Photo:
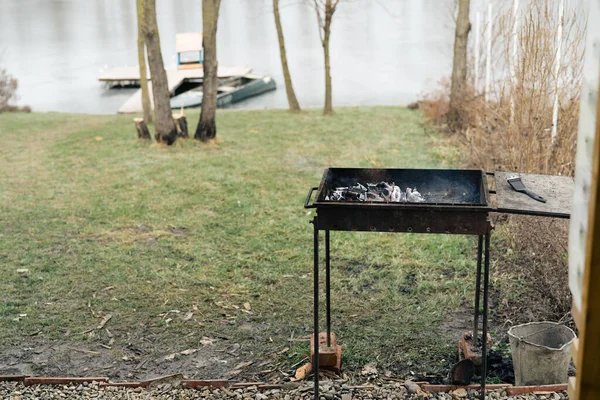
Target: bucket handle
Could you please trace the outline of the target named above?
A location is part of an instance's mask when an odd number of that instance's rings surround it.
[[[549,327],[543,328],[537,331],[521,337],[519,337],[519,340],[523,340],[528,338],[536,334],[544,332],[549,330],[554,329],[560,326],[562,326],[568,322],[569,321],[565,319],[563,322],[563,318],[565,318],[568,314],[567,312],[556,324]]]

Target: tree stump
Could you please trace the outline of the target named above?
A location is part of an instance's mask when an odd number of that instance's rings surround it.
[[[176,114],[173,118],[177,132],[177,136],[180,138],[187,138],[189,137],[187,119],[185,115],[181,114]]]
[[[133,120],[137,131],[138,139],[140,139],[151,140],[151,136],[147,126],[143,118],[134,118]]]

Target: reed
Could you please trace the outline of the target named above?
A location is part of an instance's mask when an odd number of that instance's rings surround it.
[[[557,69],[557,32],[559,28],[559,12],[557,3],[540,0],[532,0],[523,6],[519,12],[519,24],[517,28],[517,59],[513,61],[513,29],[516,19],[509,1],[499,7],[493,20],[491,85],[487,103],[483,91],[483,74],[486,62],[486,52],[481,52],[479,58],[475,54],[478,49],[473,48],[471,52],[469,74],[469,95],[459,111],[466,127],[457,133],[471,156],[471,163],[490,170],[511,170],[530,173],[573,175],[584,51],[585,21],[583,8],[577,8],[573,4],[565,10],[563,21],[562,48],[562,58]],[[427,117],[438,125],[447,126],[444,116],[449,96],[449,86],[446,81],[441,81],[437,90],[424,96],[421,103]],[[552,117],[555,95],[559,105],[556,139],[552,140]],[[486,32],[489,28],[487,23],[482,29],[480,42],[485,43]],[[474,76],[479,76],[479,82],[475,82]],[[479,59],[479,65],[475,65],[475,59]],[[471,42],[478,42],[472,36]]]
[[[586,25],[585,9],[579,0],[567,2],[562,21],[561,58],[559,64],[557,38],[560,27],[559,3],[542,0],[529,0],[515,16],[512,0],[493,5],[497,15],[493,18],[491,83],[486,102],[484,93],[486,57],[485,50],[489,21],[481,27],[479,40],[472,36],[469,40],[481,43],[481,49],[471,48],[469,66],[469,94],[460,111],[464,129],[452,133],[462,147],[467,165],[491,171],[510,171],[573,176],[574,172]],[[568,264],[567,251],[568,221],[514,216],[501,227],[496,252],[503,254],[495,272],[502,293],[497,315],[515,323],[527,321],[533,318],[559,318],[570,311],[570,294],[567,282]],[[446,118],[450,89],[447,80],[442,80],[436,90],[423,96],[420,106],[429,120],[446,130],[452,125]],[[554,141],[552,137],[553,125],[553,108],[558,98],[558,120]]]

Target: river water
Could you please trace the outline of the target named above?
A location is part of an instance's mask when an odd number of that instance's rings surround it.
[[[137,65],[135,0],[0,0],[0,64],[19,80],[19,103],[29,105],[36,111],[57,111],[83,113],[114,113],[136,89],[109,89],[96,80],[99,75],[110,68]],[[452,0],[342,0],[332,24],[331,53],[334,105],[384,105],[405,104],[416,99],[419,94],[434,87],[437,81],[450,73],[453,39]],[[278,84],[278,90],[235,105],[236,108],[283,108],[287,106],[272,10],[272,0],[222,0],[218,32],[218,59],[221,66],[248,66],[255,72],[271,74]],[[324,95],[323,51],[319,39],[315,14],[307,0],[281,0],[281,14],[292,77],[301,106],[322,106]],[[175,33],[201,30],[201,0],[157,0],[157,11],[163,55],[166,65],[175,65]]]

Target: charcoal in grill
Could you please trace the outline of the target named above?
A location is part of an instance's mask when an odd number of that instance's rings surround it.
[[[382,182],[376,183],[367,183],[364,185],[357,181],[353,186],[343,187],[336,187],[329,190],[325,200],[330,201],[363,201],[386,202],[425,202],[425,198],[420,194],[416,188],[412,189],[408,188],[404,191],[394,183]]]

